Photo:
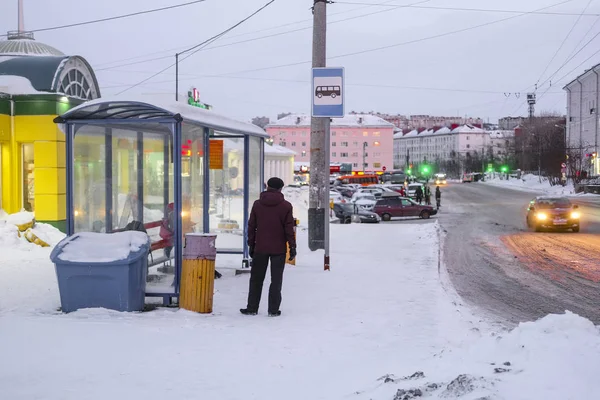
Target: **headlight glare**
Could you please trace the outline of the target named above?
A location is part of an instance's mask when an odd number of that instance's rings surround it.
[[[580,213],[576,211],[573,211],[571,214],[571,219],[579,219],[580,217]]]
[[[547,215],[544,213],[537,213],[536,216],[537,219],[540,220],[545,220],[547,219]]]

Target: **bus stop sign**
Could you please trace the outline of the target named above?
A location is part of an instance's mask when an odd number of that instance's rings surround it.
[[[311,113],[312,117],[317,117],[340,118],[344,117],[344,99],[345,95],[344,80],[344,68],[338,67],[335,68],[312,68],[312,102]]]

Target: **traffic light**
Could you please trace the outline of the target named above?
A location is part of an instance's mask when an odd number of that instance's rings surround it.
[[[412,169],[409,168],[407,171],[407,174],[410,175],[412,174]]]
[[[428,175],[430,172],[430,167],[428,165],[424,165],[422,168],[422,171],[424,175]]]
[[[508,166],[505,166],[505,165],[501,167],[501,172],[506,173],[508,172]]]

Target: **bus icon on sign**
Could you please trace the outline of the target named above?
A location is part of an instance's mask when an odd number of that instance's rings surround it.
[[[317,86],[315,90],[315,93],[316,97],[321,98],[324,96],[329,96],[332,98],[336,98],[337,96],[341,96],[341,87],[339,86]]]

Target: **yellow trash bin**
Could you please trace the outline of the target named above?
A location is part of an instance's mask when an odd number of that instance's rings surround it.
[[[209,234],[189,233],[185,235],[185,243],[183,251],[183,260],[180,293],[179,306],[184,309],[201,313],[212,313],[213,307],[214,283],[216,252],[216,234]]]
[[[296,259],[289,261],[290,254],[289,253],[289,244],[287,244],[286,259],[286,263],[292,265],[296,265]],[[296,238],[296,228],[298,225],[300,220],[296,219],[294,221],[294,238]]]

